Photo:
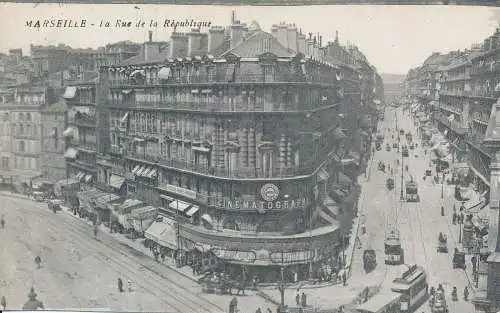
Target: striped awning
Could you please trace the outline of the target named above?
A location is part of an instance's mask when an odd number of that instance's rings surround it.
[[[192,205],[190,204],[180,200],[177,200],[169,204],[169,207],[174,210],[179,210],[177,211],[183,212]]]

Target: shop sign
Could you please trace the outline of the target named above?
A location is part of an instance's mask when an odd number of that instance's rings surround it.
[[[230,250],[217,249],[213,250],[214,253],[219,259],[236,261],[240,262],[251,263],[255,262],[256,258],[256,256],[255,252],[251,251],[242,251]]]
[[[297,209],[302,208],[307,206],[309,201],[305,198],[290,199],[284,200],[271,201],[253,200],[247,200],[240,198],[229,200],[223,199],[219,200],[217,207],[227,209],[235,210],[239,209],[244,210],[255,210],[259,211],[266,210],[286,210]]]
[[[302,262],[306,262],[312,260],[314,257],[314,251],[312,250],[306,250],[304,251],[300,251],[278,252],[274,252],[270,254],[271,263],[272,262],[278,264],[282,264]]]
[[[193,199],[196,199],[196,192],[188,189],[172,185],[166,185],[166,190],[173,193],[185,196],[186,197]]]

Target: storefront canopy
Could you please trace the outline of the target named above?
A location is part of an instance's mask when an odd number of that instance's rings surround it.
[[[184,212],[188,208],[192,205],[191,204],[184,202],[180,200],[175,200],[169,204],[169,207],[174,210],[178,210],[180,212]]]
[[[110,180],[109,185],[114,188],[119,189],[122,187],[125,181],[125,178],[121,176],[113,174],[112,174],[110,178]]]
[[[70,147],[70,148],[67,149],[64,155],[65,158],[70,159],[75,159],[77,157],[78,151],[75,149]]]
[[[68,99],[73,99],[75,97],[77,89],[77,87],[72,86],[68,86],[67,88],[66,86],[65,92],[63,96],[63,98]]]
[[[162,246],[175,250],[178,248],[174,221],[169,220],[165,217],[160,221],[158,220],[153,222],[150,226],[145,232],[145,237],[157,243]]]

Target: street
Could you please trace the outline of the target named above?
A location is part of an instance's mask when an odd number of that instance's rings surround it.
[[[376,249],[378,268],[368,276],[377,276],[382,284],[383,288],[388,288],[392,280],[407,269],[407,265],[393,266],[384,264],[384,235],[391,228],[387,225],[395,225],[400,232],[405,264],[409,265],[416,264],[423,266],[427,272],[429,285],[437,287],[439,283],[443,284],[451,312],[472,312],[473,308],[472,304],[461,299],[463,294],[463,290],[469,283],[463,270],[452,268],[453,251],[458,241],[458,228],[451,224],[451,216],[453,208],[453,186],[444,185],[444,199],[441,199],[442,184],[435,184],[431,178],[423,180],[425,170],[429,168],[431,150],[425,155],[423,150],[420,146],[414,150],[410,150],[409,157],[404,159],[404,163],[397,168],[395,161],[396,157],[401,161],[395,150],[385,151],[385,143],[389,142],[392,146],[392,133],[396,135],[394,131],[396,121],[393,111],[389,111],[384,122],[379,127],[385,134],[384,149],[375,153],[374,165],[381,161],[394,167],[395,190],[389,192],[385,187],[385,179],[389,176],[381,171],[372,174],[370,188],[379,189],[382,196],[377,196],[371,204],[365,208],[367,234],[362,238],[363,249]],[[400,202],[401,180],[401,170],[408,164],[408,172],[404,172],[404,181],[408,181],[412,177],[419,185],[420,202],[415,203]],[[414,141],[418,142],[416,128],[407,113],[403,116],[402,109],[397,109],[397,122],[399,127],[412,133]],[[437,248],[439,231],[448,237],[448,253],[438,253]],[[451,290],[453,286],[457,287],[459,295],[459,302],[451,302]],[[418,311],[431,312],[426,302]],[[442,203],[445,209],[445,216],[441,216],[441,207]],[[391,133],[387,134],[387,128],[391,128]],[[354,272],[362,273],[362,268]],[[407,141],[402,137],[402,143]],[[431,168],[434,176],[435,171]]]
[[[40,301],[44,304],[46,309],[82,309],[124,311],[189,312],[226,312],[232,296],[201,293],[201,289],[196,282],[163,265],[157,263],[150,257],[124,244],[105,231],[100,231],[96,240],[93,235],[92,226],[66,212],[55,214],[47,208],[47,204],[35,202],[29,200],[1,195],[0,200],[0,213],[5,215],[5,229],[0,229],[3,245],[8,248],[0,250],[0,295],[5,296],[8,309],[20,309],[26,301],[30,288],[34,287]],[[272,305],[251,294],[238,297],[238,306],[241,312],[254,312],[257,306],[274,309]],[[123,280],[125,292],[118,292],[117,281],[119,277]],[[34,259],[37,255],[42,259],[41,268],[37,269]],[[131,284],[131,291],[127,290],[129,280]]]

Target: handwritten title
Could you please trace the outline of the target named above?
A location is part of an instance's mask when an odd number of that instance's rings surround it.
[[[102,20],[98,23],[92,23],[85,19],[74,20],[72,19],[43,19],[25,20],[25,27],[38,29],[43,28],[87,28],[91,27],[110,28],[122,28],[126,29],[135,28],[156,28],[160,27],[177,29],[175,28],[207,28],[211,26],[211,21],[196,20],[187,18],[185,19],[171,19],[157,20],[153,19],[149,20],[141,20],[143,19],[135,20],[120,19],[112,20]]]

